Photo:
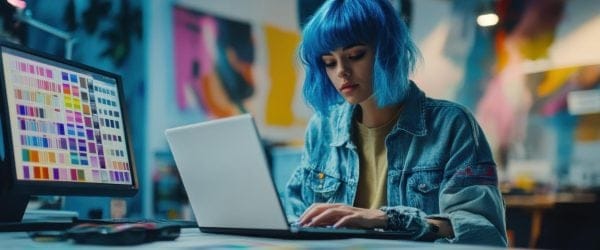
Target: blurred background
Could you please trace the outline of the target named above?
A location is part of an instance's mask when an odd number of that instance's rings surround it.
[[[290,173],[299,161],[305,125],[311,113],[300,97],[304,73],[295,55],[302,25],[323,1],[319,0],[52,0],[28,0],[26,9],[18,11],[3,0],[0,5],[2,15],[0,35],[3,39],[119,74],[123,77],[127,108],[141,187],[138,196],[125,199],[94,197],[39,197],[42,206],[78,211],[82,217],[112,217],[189,219],[193,217],[163,133],[166,128],[243,113],[253,113],[269,154],[276,187],[282,192]],[[405,19],[424,58],[412,78],[431,97],[453,100],[466,106],[473,112],[485,131],[499,168],[500,180],[507,208],[507,225],[512,246],[551,248],[600,248],[600,240],[595,238],[600,232],[596,227],[600,222],[598,195],[600,188],[600,0],[390,0]]]

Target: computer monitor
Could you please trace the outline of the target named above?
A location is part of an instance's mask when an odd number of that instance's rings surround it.
[[[0,42],[0,139],[2,143],[0,149],[0,222],[20,222],[31,195],[56,195],[113,196],[132,196],[138,191],[138,183],[131,145],[126,124],[127,120],[121,78],[117,75],[75,62],[38,52],[7,42]]]

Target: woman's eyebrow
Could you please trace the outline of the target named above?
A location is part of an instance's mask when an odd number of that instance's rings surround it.
[[[346,46],[341,49],[343,50],[347,50],[354,47],[361,46],[367,46],[363,43],[353,43],[355,44],[351,44]]]
[[[362,43],[354,43],[343,47],[342,49],[343,51],[359,46],[366,46],[366,44]],[[330,56],[334,55],[330,52],[326,52],[320,55],[321,57],[324,56]]]

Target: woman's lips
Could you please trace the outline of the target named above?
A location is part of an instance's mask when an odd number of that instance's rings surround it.
[[[346,92],[350,92],[357,88],[359,86],[358,84],[350,83],[346,83],[341,86],[340,91],[344,93]]]

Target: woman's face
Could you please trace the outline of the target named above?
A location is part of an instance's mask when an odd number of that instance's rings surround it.
[[[347,102],[354,104],[359,104],[367,100],[373,94],[372,85],[372,77],[374,58],[373,50],[369,46],[361,44],[356,44],[340,48],[323,55],[321,58],[325,66],[328,77],[334,86]]]

